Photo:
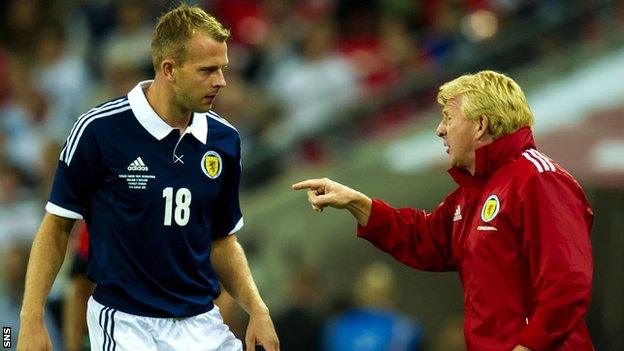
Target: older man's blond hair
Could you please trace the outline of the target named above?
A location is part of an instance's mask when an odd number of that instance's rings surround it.
[[[153,66],[157,73],[160,65],[165,58],[170,58],[181,66],[184,62],[187,50],[186,45],[194,33],[199,30],[202,31],[218,42],[224,42],[230,37],[230,31],[223,26],[216,18],[198,7],[182,4],[177,7],[169,11],[161,16],[155,29],[152,36],[151,49]]]
[[[533,115],[528,105],[525,94],[517,83],[505,75],[494,71],[482,71],[475,74],[464,75],[442,85],[439,90],[437,97],[437,102],[442,105],[454,97],[462,96],[462,107],[467,119],[476,121],[481,115],[486,115],[489,120],[489,133],[496,139],[514,132],[523,127],[533,125]]]

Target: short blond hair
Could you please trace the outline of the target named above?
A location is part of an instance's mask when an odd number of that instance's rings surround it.
[[[160,17],[152,36],[151,48],[153,65],[156,72],[164,59],[168,57],[172,58],[175,62],[181,65],[184,62],[187,50],[186,46],[189,40],[197,30],[202,30],[218,42],[224,42],[230,37],[230,31],[223,26],[215,17],[207,13],[199,7],[180,4],[179,6],[169,11]]]
[[[492,71],[482,71],[475,74],[463,75],[440,86],[436,101],[442,105],[456,97],[462,96],[462,107],[467,119],[474,120],[485,114],[489,119],[489,133],[496,139],[514,132],[520,128],[533,125],[533,115],[528,105],[525,94],[515,81],[503,74]]]

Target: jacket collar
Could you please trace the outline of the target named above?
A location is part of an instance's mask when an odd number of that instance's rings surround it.
[[[448,170],[448,172],[458,185],[470,187],[479,187],[497,170],[504,164],[516,158],[525,150],[531,148],[535,148],[535,144],[530,127],[524,127],[514,132],[500,138],[489,144],[475,150],[475,172],[474,176],[465,170],[454,167]]]
[[[168,135],[174,128],[167,124],[164,120],[160,118],[150,105],[145,95],[144,91],[148,86],[152,84],[153,80],[139,82],[128,94],[128,99],[132,110],[136,118],[143,127],[153,136],[157,139],[161,140]],[[191,133],[194,137],[204,144],[206,144],[207,134],[207,118],[202,114],[194,113],[191,120],[191,124],[187,127],[187,132]]]

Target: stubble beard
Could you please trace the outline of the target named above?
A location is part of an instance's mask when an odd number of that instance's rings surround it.
[[[194,98],[187,94],[183,92],[178,92],[180,93],[176,93],[176,103],[182,111],[193,113],[203,113],[207,112],[212,108],[212,104],[206,105],[199,103],[194,103]]]

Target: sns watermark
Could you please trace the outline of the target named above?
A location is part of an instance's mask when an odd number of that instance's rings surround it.
[[[2,345],[3,343],[3,348],[10,348],[12,347],[11,332],[11,327],[2,327],[3,334]]]

